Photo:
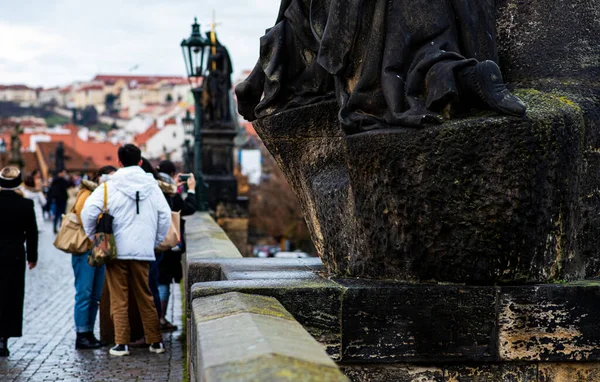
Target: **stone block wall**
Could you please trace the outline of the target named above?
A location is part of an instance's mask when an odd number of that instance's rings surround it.
[[[189,285],[202,281],[208,283],[226,278],[229,273],[242,278],[250,273],[257,274],[268,273],[270,266],[260,259],[244,259],[225,233],[207,214],[198,213],[186,219],[188,252],[184,261],[184,274],[186,289],[188,356],[188,371],[190,381],[328,381],[335,382],[348,380],[318,342],[305,329],[275,298],[236,293],[214,293],[207,297],[198,297],[191,294]],[[240,268],[239,262],[249,265]]]

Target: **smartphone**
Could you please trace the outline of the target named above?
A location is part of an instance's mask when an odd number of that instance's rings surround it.
[[[179,181],[183,182],[187,182],[187,180],[192,176],[189,174],[181,174],[179,177]]]

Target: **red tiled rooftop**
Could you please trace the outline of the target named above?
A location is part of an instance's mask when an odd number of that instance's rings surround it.
[[[50,137],[52,143],[56,145],[61,141],[67,147],[73,149],[83,160],[94,164],[96,169],[106,165],[111,165],[116,166],[117,162],[117,153],[119,145],[109,142],[85,141],[80,139],[77,134],[78,130],[77,126],[70,124],[63,127],[71,132],[68,134],[59,134],[50,132],[38,133],[21,133],[20,138],[23,150],[29,150],[31,142],[32,135],[45,135]],[[10,132],[8,131],[0,135],[0,138],[3,138],[7,145],[7,150],[10,150]],[[38,142],[38,146],[42,143],[49,143],[47,142]]]
[[[65,167],[70,171],[94,171],[99,168],[92,160],[83,156],[76,150],[66,144],[64,145],[65,163]],[[54,154],[58,146],[58,142],[41,142],[37,144],[41,154],[44,159],[44,162],[47,164],[49,172],[55,170],[55,161]]]
[[[19,84],[15,84],[17,85],[0,85],[0,90],[30,90],[34,91],[36,90],[25,85]]]
[[[104,88],[104,86],[99,84],[89,84],[91,85],[86,85],[81,87],[77,89],[77,91],[81,91],[98,90],[103,90]]]
[[[156,123],[153,124],[153,125],[144,132],[139,134],[134,137],[134,142],[137,146],[141,147],[142,146],[155,135],[161,130],[157,127]]]
[[[177,81],[186,80],[186,78],[181,76],[169,76],[147,75],[96,75],[92,81],[101,81],[105,83],[114,83],[120,80],[125,80],[123,81],[128,82],[136,81],[137,83],[146,84],[154,83],[165,80],[168,81]]]
[[[35,170],[39,169],[39,166],[36,154],[32,152],[25,152],[21,154],[24,162],[25,162],[25,166],[22,170],[24,176],[31,174]],[[4,165],[8,164],[9,157],[10,153],[0,153],[0,166],[4,166]]]
[[[257,136],[257,134],[251,122],[243,122],[242,125],[245,130],[246,134],[249,136]]]
[[[117,153],[120,146],[109,142],[84,141],[78,140],[75,146],[76,151],[80,153],[85,158],[92,161],[99,168],[108,165],[117,166],[118,158]]]

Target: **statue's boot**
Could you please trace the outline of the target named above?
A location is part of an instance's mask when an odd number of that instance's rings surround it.
[[[248,78],[243,81],[236,86],[235,91],[238,102],[238,111],[246,120],[251,121],[257,120],[256,119],[255,109],[260,102],[264,91],[265,74],[259,61]]]
[[[475,96],[492,109],[500,113],[516,116],[524,116],[526,112],[526,105],[517,97],[510,93],[505,84],[499,67],[494,61],[487,61],[479,62],[462,70],[458,80],[461,82],[461,88]]]

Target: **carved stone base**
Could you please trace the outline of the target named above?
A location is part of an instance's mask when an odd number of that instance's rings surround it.
[[[315,259],[281,260],[276,259],[235,259],[231,260],[207,260],[193,265],[212,271],[198,274],[214,274],[191,287],[191,299],[234,292],[275,297],[326,349],[332,358],[338,362],[349,377],[356,381],[447,381],[458,380],[481,381],[591,381],[600,376],[600,308],[600,281],[586,281],[564,284],[505,286],[413,285],[392,282],[351,279],[328,279],[321,276],[322,269]]]
[[[314,242],[329,272],[335,275],[400,280],[408,282],[455,282],[475,284],[547,282],[553,280],[575,280],[599,271],[595,241],[582,240],[581,227],[591,223],[580,214],[582,206],[580,186],[585,169],[583,161],[585,123],[583,110],[566,96],[530,90],[516,92],[529,106],[526,119],[487,114],[420,129],[397,128],[344,136],[337,120],[335,104],[325,103],[297,109],[255,122],[256,129],[280,165],[301,201]]]

